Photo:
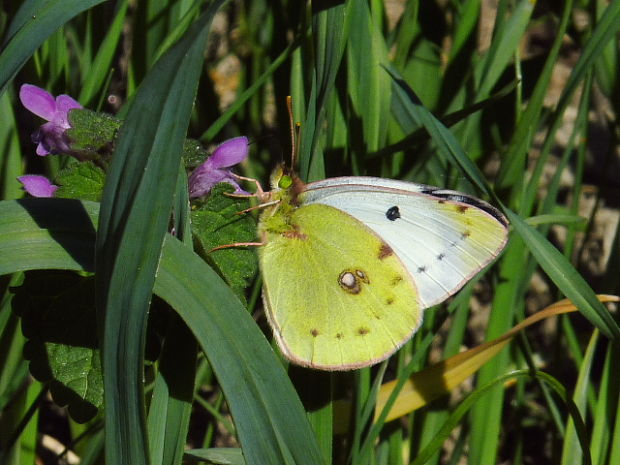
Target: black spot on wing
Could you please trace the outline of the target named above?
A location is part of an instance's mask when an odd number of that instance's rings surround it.
[[[386,216],[390,221],[394,221],[397,219],[401,218],[400,212],[398,206],[391,206],[386,212]]]

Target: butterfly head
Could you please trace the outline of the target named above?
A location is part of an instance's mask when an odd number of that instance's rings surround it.
[[[292,176],[286,172],[283,165],[279,165],[271,174],[270,183],[272,190],[285,190],[289,188],[292,184]]]
[[[290,199],[294,204],[298,194],[304,190],[305,185],[296,174],[283,165],[279,165],[273,172],[270,179],[270,182],[272,190],[272,197],[277,193],[276,195],[281,198],[283,194]]]

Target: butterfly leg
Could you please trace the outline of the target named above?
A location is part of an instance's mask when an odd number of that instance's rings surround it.
[[[210,253],[214,251],[228,248],[241,247],[262,246],[266,244],[262,242],[242,242],[238,243],[235,243],[222,245],[212,248],[206,253]]]
[[[256,185],[256,193],[252,194],[239,194],[233,195],[239,197],[257,197],[260,199],[264,198],[266,194],[265,193],[259,181],[253,178],[246,177],[233,173],[229,173],[234,177],[241,180],[253,183]]]
[[[237,212],[239,215],[247,213],[254,210],[262,209],[262,208],[270,206],[275,205],[281,202],[281,200],[277,199],[279,200],[276,200],[264,203],[250,207],[241,211]]]

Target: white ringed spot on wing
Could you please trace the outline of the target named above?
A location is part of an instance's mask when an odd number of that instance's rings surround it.
[[[370,284],[370,281],[367,275],[363,270],[359,269],[344,269],[340,274],[338,278],[338,283],[341,288],[347,293],[355,295],[360,293],[362,289],[362,284]]]

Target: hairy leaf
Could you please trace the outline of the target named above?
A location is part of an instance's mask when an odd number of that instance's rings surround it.
[[[56,176],[55,180],[59,187],[55,194],[55,197],[62,198],[71,198],[83,200],[100,201],[105,180],[105,174],[103,170],[92,162],[78,162],[76,161],[71,163]]]
[[[257,270],[257,260],[254,251],[244,246],[226,248],[210,252],[210,250],[218,246],[255,241],[256,237],[256,222],[251,214],[238,214],[248,206],[248,200],[230,197],[223,194],[233,190],[229,184],[220,184],[214,188],[208,198],[197,206],[191,213],[192,228],[197,245],[196,249],[201,252],[208,262],[212,264],[218,272],[238,295],[242,295],[245,288],[249,285]]]
[[[14,288],[15,294],[12,304],[15,311],[22,316],[22,330],[28,341],[25,350],[25,356],[30,362],[30,371],[37,380],[49,384],[54,401],[61,406],[67,406],[72,417],[79,422],[85,422],[93,417],[103,402],[103,382],[97,338],[93,297],[94,293],[94,280],[69,271],[33,271],[26,273],[22,286]]]

